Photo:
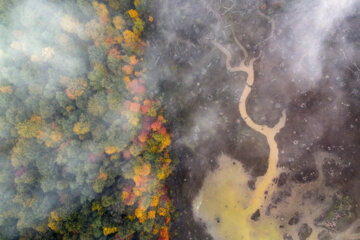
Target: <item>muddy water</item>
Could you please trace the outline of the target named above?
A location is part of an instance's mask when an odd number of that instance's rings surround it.
[[[268,217],[262,216],[258,222],[252,221],[247,207],[251,204],[251,197],[256,197],[254,193],[248,188],[247,183],[250,176],[238,162],[224,155],[218,158],[219,168],[216,170],[205,179],[203,187],[199,196],[195,199],[193,204],[195,216],[205,222],[208,230],[214,239],[225,240],[242,240],[259,239],[268,240],[281,239],[281,235],[275,222]]]
[[[246,100],[251,92],[254,81],[254,75],[253,64],[256,59],[252,58],[247,66],[244,61],[237,67],[230,67],[231,56],[230,52],[225,48],[216,42],[212,43],[227,56],[226,62],[227,70],[231,72],[243,71],[247,73],[247,83],[241,95],[239,106],[239,111],[242,118],[250,128],[262,134],[266,137],[270,150],[268,161],[268,168],[264,176],[258,178],[256,182],[256,190],[253,192],[248,189],[247,182],[250,177],[244,170],[242,166],[224,155],[218,159],[219,167],[216,171],[212,172],[205,180],[203,186],[193,204],[195,216],[205,222],[209,231],[215,239],[241,240],[261,239],[266,240],[281,239],[281,235],[275,220],[269,218],[264,215],[264,209],[261,208],[266,198],[266,194],[271,195],[272,191],[271,186],[275,177],[279,174],[277,169],[278,155],[278,148],[275,137],[282,127],[284,127],[286,120],[286,115],[284,110],[279,121],[275,126],[271,128],[265,125],[259,125],[254,122],[248,114],[246,108]],[[251,217],[259,208],[261,216],[257,222],[251,220]]]
[[[253,122],[251,118],[248,115],[246,109],[246,100],[251,91],[251,87],[253,82],[253,74],[252,77],[248,79],[247,84],[244,89],[240,100],[239,109],[241,116],[249,127],[265,136],[269,145],[270,151],[268,161],[268,167],[267,171],[264,176],[258,178],[256,184],[256,188],[255,193],[252,199],[251,203],[247,209],[250,214],[256,211],[261,205],[264,199],[264,193],[272,183],[272,181],[278,174],[277,164],[278,160],[278,147],[275,138],[276,135],[285,124],[286,119],[286,115],[284,110],[281,118],[277,124],[273,128],[263,125],[259,125]]]

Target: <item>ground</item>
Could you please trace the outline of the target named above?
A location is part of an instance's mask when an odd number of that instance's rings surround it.
[[[357,201],[359,193],[356,187],[360,179],[356,169],[360,168],[358,158],[360,149],[359,118],[359,75],[357,67],[360,60],[358,56],[345,56],[338,46],[344,37],[357,51],[359,47],[358,17],[354,15],[347,18],[333,30],[331,37],[324,39],[324,46],[326,50],[322,56],[322,74],[318,81],[309,88],[306,81],[302,84],[293,79],[293,73],[290,67],[292,53],[287,51],[281,54],[273,49],[271,44],[281,40],[287,33],[288,28],[276,28],[273,39],[267,43],[255,46],[270,34],[270,21],[256,14],[256,6],[246,5],[246,1],[237,1],[233,9],[231,2],[223,1],[223,11],[230,9],[228,13],[222,15],[220,26],[218,16],[210,10],[209,6],[200,1],[177,1],[167,0],[159,5],[157,28],[161,31],[156,40],[149,41],[152,47],[151,56],[156,55],[152,72],[161,76],[161,80],[157,83],[167,105],[166,112],[169,128],[172,129],[173,141],[172,154],[179,159],[179,165],[168,183],[172,188],[172,198],[179,214],[172,225],[173,239],[212,239],[206,230],[205,223],[194,220],[192,210],[192,202],[197,195],[207,174],[217,168],[216,158],[223,153],[243,164],[246,170],[250,171],[254,179],[266,172],[269,149],[265,137],[250,129],[241,118],[238,109],[238,101],[245,83],[246,75],[239,73],[228,73],[225,66],[225,57],[208,41],[214,36],[231,48],[236,50],[236,43],[233,38],[229,25],[233,25],[234,33],[249,51],[249,55],[253,56],[262,51],[262,58],[255,63],[255,83],[247,104],[249,115],[258,123],[272,126],[278,121],[282,109],[287,108],[287,123],[276,138],[279,148],[279,167],[284,172],[275,180],[278,188],[268,206],[268,214],[280,219],[279,227],[289,229],[289,233],[284,235],[284,239],[306,239],[313,234],[314,219],[320,216],[296,214],[295,210],[285,206],[286,199],[298,202],[308,209],[308,204],[324,204],[323,214],[336,206],[335,194],[340,194],[353,200],[353,206],[348,214],[358,215]],[[291,1],[276,2],[268,0],[262,11],[277,23],[286,15],[286,8],[291,5]],[[317,239],[331,239],[324,237],[335,232],[324,227]],[[214,9],[220,9],[219,3],[209,1],[208,4]],[[355,218],[346,223],[341,231],[345,231],[355,220]],[[239,58],[232,61],[234,65],[241,59],[241,52],[237,49]],[[252,187],[251,179],[248,186]]]

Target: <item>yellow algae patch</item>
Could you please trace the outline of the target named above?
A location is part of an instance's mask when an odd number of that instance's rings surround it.
[[[256,222],[252,221],[250,218],[253,213],[248,211],[249,203],[250,205],[253,193],[248,187],[247,183],[250,178],[248,174],[239,162],[223,155],[218,158],[219,168],[209,174],[205,179],[201,190],[198,196],[193,203],[193,209],[195,216],[206,224],[208,230],[214,239],[225,240],[252,240],[256,239],[267,240],[282,239],[282,235],[278,228],[277,222],[265,216],[261,215],[260,219]]]

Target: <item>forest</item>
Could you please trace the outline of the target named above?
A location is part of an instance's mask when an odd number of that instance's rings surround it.
[[[173,210],[165,181],[174,168],[168,150],[171,139],[166,127],[161,101],[147,90],[152,81],[146,75],[144,55],[147,45],[142,39],[155,20],[148,11],[150,2],[143,0],[112,0],[102,1],[80,0],[75,1],[69,0],[33,1],[1,0],[0,5],[1,36],[0,63],[0,155],[0,239],[157,239],[166,240]]]

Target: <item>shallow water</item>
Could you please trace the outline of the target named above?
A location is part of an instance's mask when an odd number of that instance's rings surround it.
[[[193,203],[195,216],[205,222],[208,230],[215,239],[226,240],[235,240],[262,239],[266,240],[281,239],[281,234],[278,230],[278,225],[274,220],[262,215],[258,222],[254,222],[251,218],[250,207],[255,203],[250,199],[260,199],[262,196],[257,196],[249,188],[247,183],[251,176],[244,169],[241,164],[225,155],[221,155],[218,160],[219,168],[207,176],[200,193]],[[262,183],[265,184],[264,180]]]
[[[271,128],[265,125],[260,125],[255,123],[248,114],[246,108],[246,100],[251,92],[254,81],[254,75],[253,62],[257,59],[251,59],[249,65],[241,64],[234,68],[230,66],[231,55],[229,51],[219,44],[214,42],[215,46],[227,56],[227,70],[235,72],[239,71],[243,71],[247,73],[247,84],[242,93],[239,104],[239,111],[242,118],[250,128],[262,134],[266,137],[270,149],[268,161],[268,168],[264,176],[257,178],[255,191],[251,192],[247,185],[250,178],[249,174],[245,172],[242,166],[224,155],[219,158],[218,163],[220,167],[206,178],[199,195],[193,203],[195,215],[205,222],[210,233],[217,239],[241,239],[245,240],[252,239],[280,239],[281,235],[274,220],[264,217],[255,222],[251,220],[251,216],[258,210],[263,213],[262,205],[266,197],[266,193],[271,195],[271,186],[275,177],[279,174],[277,166],[278,158],[278,147],[274,137],[286,123],[286,115],[284,110],[282,116],[277,124]]]

